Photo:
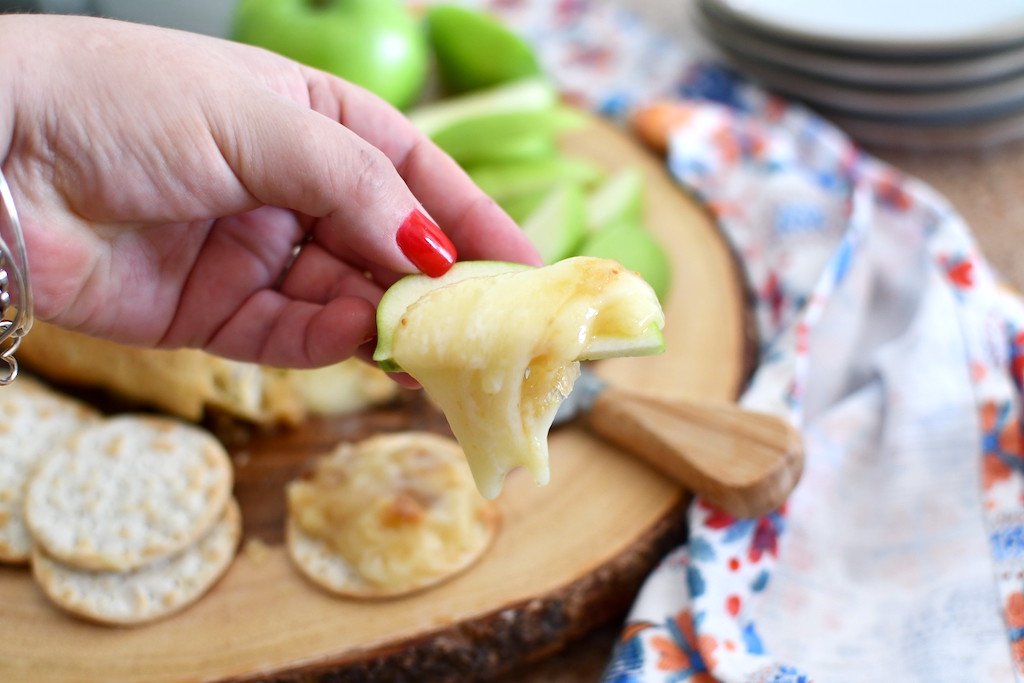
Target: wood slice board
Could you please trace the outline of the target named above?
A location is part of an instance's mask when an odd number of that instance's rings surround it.
[[[242,551],[225,577],[194,607],[163,621],[135,629],[112,629],[77,621],[49,605],[24,569],[0,569],[0,681],[128,683],[200,681],[328,680],[460,680],[492,676],[554,651],[626,610],[645,575],[664,552],[683,539],[686,494],[648,467],[574,425],[559,428],[551,434],[552,484],[539,489],[522,470],[512,473],[499,500],[503,523],[493,548],[479,563],[446,584],[410,597],[378,602],[347,601],[330,596],[304,581],[291,566],[280,545],[284,482],[299,472],[312,455],[328,450],[336,441],[378,431],[412,428],[444,429],[443,418],[424,407],[422,398],[406,396],[402,405],[358,416],[311,422],[292,432],[224,437],[233,453],[247,536],[267,543],[267,553]],[[647,174],[647,222],[669,250],[675,275],[667,305],[666,354],[654,357],[601,362],[596,371],[613,383],[665,397],[734,399],[749,369],[752,349],[743,280],[729,247],[703,209],[668,178],[663,163],[609,123],[599,120],[565,138],[565,149],[613,169],[636,164]]]

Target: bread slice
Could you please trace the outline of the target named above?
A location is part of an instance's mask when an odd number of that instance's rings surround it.
[[[19,360],[39,375],[59,384],[100,389],[127,400],[155,408],[190,421],[200,420],[210,408],[255,424],[297,424],[311,415],[348,413],[388,402],[397,395],[398,387],[378,368],[354,359],[324,368],[305,370],[281,369],[229,360],[195,349],[159,350],[130,347],[68,331],[52,325],[37,322],[19,349]]]

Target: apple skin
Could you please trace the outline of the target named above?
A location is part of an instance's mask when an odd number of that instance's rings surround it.
[[[541,74],[542,70],[532,47],[498,20],[479,10],[448,4],[439,4],[428,9],[426,15],[427,34],[434,51],[440,79],[450,94],[466,93]]]
[[[483,191],[500,204],[513,198],[540,192],[545,193],[556,185],[564,183],[577,183],[585,186],[596,181],[601,177],[603,170],[596,164],[585,160],[563,155],[558,155],[548,158],[532,159],[510,162],[498,162],[474,165],[466,169],[468,174]]]
[[[668,295],[671,282],[672,265],[670,259],[661,245],[641,223],[623,221],[607,227],[585,240],[576,253],[586,256],[615,259],[627,268],[636,272],[651,286],[660,301],[665,301]]]
[[[395,361],[392,354],[394,333],[401,323],[407,309],[420,298],[436,289],[470,277],[487,277],[505,273],[526,270],[532,267],[524,264],[494,261],[459,261],[446,273],[439,277],[430,277],[419,273],[404,276],[389,288],[379,302],[376,317],[378,332],[377,344],[372,358],[386,372],[402,372],[401,368]]]
[[[572,184],[562,184],[549,191],[540,204],[521,225],[523,232],[528,236],[539,252],[544,263],[551,264],[574,255],[586,235],[586,211],[584,191],[580,185]]]
[[[333,74],[368,89],[400,109],[408,108],[416,99],[426,83],[430,57],[426,36],[420,24],[400,0],[240,0],[236,8],[232,33],[234,40],[268,49],[307,65]]]

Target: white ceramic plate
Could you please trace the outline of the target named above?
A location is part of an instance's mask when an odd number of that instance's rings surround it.
[[[1024,4],[1017,0],[791,0],[706,0],[735,20],[764,33],[810,44],[863,53],[944,53],[992,50],[998,46],[1024,42]]]
[[[699,0],[693,21],[711,41],[749,59],[846,84],[920,90],[967,86],[1006,78],[1024,72],[1024,46],[973,56],[942,60],[860,58],[775,40],[770,36],[759,34],[716,13],[706,2]]]
[[[967,124],[945,125],[926,125],[898,124],[863,119],[853,116],[829,116],[832,122],[861,144],[883,148],[937,152],[957,152],[994,148],[1024,139],[1024,112],[1004,117]]]
[[[996,83],[931,92],[880,90],[832,82],[809,76],[781,67],[773,67],[722,48],[723,56],[734,68],[772,90],[805,102],[811,106],[831,113],[846,114],[892,121],[948,124],[972,122],[1006,115],[1024,109],[1024,74]]]

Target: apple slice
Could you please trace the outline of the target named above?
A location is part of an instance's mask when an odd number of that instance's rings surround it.
[[[521,224],[521,228],[537,249],[544,263],[551,264],[573,255],[586,235],[586,215],[585,194],[579,185],[564,184],[549,190],[543,201]]]
[[[657,295],[659,300],[664,301],[668,293],[671,277],[671,262],[663,247],[640,222],[621,221],[605,228],[583,241],[577,252],[579,255],[615,259],[631,270],[638,272],[650,285]]]
[[[580,112],[564,106],[556,106],[544,110],[511,112],[496,112],[467,118],[440,129],[430,137],[435,143],[461,164],[476,161],[485,161],[490,157],[501,158],[494,150],[503,150],[512,145],[531,145],[536,147],[537,143],[552,143],[557,135],[566,131],[581,127],[585,120]]]
[[[485,164],[529,162],[551,158],[559,154],[556,143],[550,136],[532,134],[508,138],[497,137],[475,147],[460,145],[447,151],[462,168]]]
[[[408,119],[422,132],[430,138],[445,129],[477,117],[498,113],[512,113],[541,112],[549,110],[558,104],[560,97],[558,90],[550,80],[539,76],[520,79],[498,86],[455,97],[435,101],[418,106],[408,113]]]
[[[555,156],[550,158],[512,162],[500,162],[476,165],[466,168],[467,172],[479,188],[500,204],[512,198],[533,193],[550,190],[553,186],[564,183],[575,183],[587,185],[597,181],[604,176],[604,170],[593,162],[566,156]]]
[[[499,495],[506,474],[518,465],[526,466],[539,486],[549,481],[547,434],[558,407],[570,392],[579,372],[579,361],[616,356],[657,354],[664,350],[664,315],[654,291],[641,277],[611,259],[576,257],[537,269],[492,262],[459,262],[442,278],[432,279],[419,275],[405,277],[387,291],[378,309],[378,346],[374,358],[389,370],[402,369],[418,380],[445,415],[454,434],[464,450],[479,491],[489,499]]]
[[[426,15],[427,35],[433,48],[441,81],[451,92],[458,93],[487,87],[526,76],[541,74],[541,68],[531,47],[519,36],[494,17],[474,9],[441,3],[428,9]]]
[[[607,177],[588,197],[586,211],[586,226],[589,233],[596,233],[609,226],[624,221],[639,222],[643,220],[644,194],[644,175],[637,167],[627,167]]]
[[[510,272],[530,269],[532,267],[523,264],[495,261],[458,262],[443,276],[433,278],[420,274],[408,275],[394,283],[385,293],[377,307],[378,340],[373,357],[384,371],[399,372],[404,371],[394,359],[392,352],[392,342],[395,329],[400,325],[407,309],[424,295],[436,289],[470,277],[487,277]]]

